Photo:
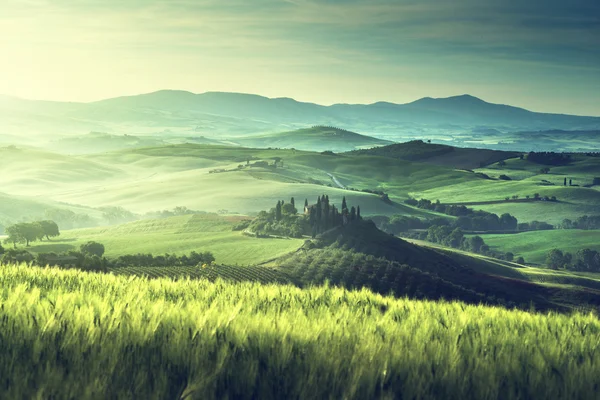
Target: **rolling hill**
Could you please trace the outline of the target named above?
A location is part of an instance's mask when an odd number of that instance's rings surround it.
[[[545,286],[540,279],[532,279],[530,275],[520,273],[518,269],[508,265],[494,264],[494,260],[487,260],[473,254],[448,251],[416,245],[378,230],[371,221],[363,221],[331,230],[318,237],[314,248],[292,254],[275,261],[272,265],[277,266],[290,276],[305,284],[321,284],[326,280],[333,284],[351,288],[368,287],[372,290],[386,295],[392,289],[397,296],[407,295],[411,297],[434,299],[457,299],[471,303],[483,302],[528,308],[529,304],[534,304],[536,309],[545,310],[553,309],[562,311],[582,306],[597,307],[600,303],[600,283],[592,279],[584,282],[579,282],[582,286]],[[571,275],[563,277],[575,282],[578,277]],[[540,278],[545,272],[538,270],[537,274]],[[549,282],[561,282],[549,278]]]
[[[251,136],[235,139],[236,142],[245,147],[252,147],[265,148],[269,147],[280,148],[293,148],[301,150],[316,151],[323,151],[328,150],[336,152],[343,152],[363,148],[368,148],[390,144],[392,142],[363,135],[357,133],[334,127],[318,126],[314,127],[286,132],[270,134]]]
[[[517,156],[519,153],[483,149],[465,148],[455,147],[446,145],[426,143],[420,140],[416,140],[408,142],[389,145],[375,148],[353,151],[352,154],[363,155],[370,155],[387,157],[410,161],[414,161],[455,168],[468,169],[478,168],[487,165],[503,160]]]

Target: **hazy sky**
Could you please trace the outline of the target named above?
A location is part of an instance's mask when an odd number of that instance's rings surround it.
[[[325,104],[340,102],[367,103],[382,100],[403,103],[427,96],[440,97],[468,93],[492,102],[507,103],[539,111],[600,115],[600,0],[167,0],[0,0],[0,93],[38,99],[85,101],[165,89],[181,89],[195,92],[228,91],[255,93],[273,97],[288,97]]]

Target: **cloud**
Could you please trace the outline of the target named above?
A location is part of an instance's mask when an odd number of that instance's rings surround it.
[[[469,82],[490,86],[515,85],[517,89],[528,86],[541,88],[541,78],[551,86],[564,77],[574,86],[598,88],[600,72],[600,2],[580,0],[453,0],[126,0],[3,0],[0,18],[0,51],[15,60],[14,66],[0,66],[0,75],[23,73],[24,67],[45,58],[57,70],[74,68],[71,64],[86,62],[86,68],[95,68],[89,58],[93,59],[98,68],[130,71],[139,66],[157,70],[146,79],[169,84],[168,75],[174,72],[164,67],[173,63],[180,65],[178,72],[192,80],[192,71],[220,78],[227,71],[243,70],[252,75],[271,74],[286,83],[294,80],[338,82],[342,85],[361,80],[385,88],[391,80],[406,82],[424,82],[432,88],[454,84],[460,94]],[[43,77],[43,62],[37,73]]]

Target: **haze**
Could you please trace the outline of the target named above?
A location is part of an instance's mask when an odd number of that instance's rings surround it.
[[[467,93],[498,103],[511,104],[538,111],[600,116],[600,4],[594,0],[506,2],[463,0],[450,3],[437,0],[420,1],[301,0],[215,1],[130,1],[4,0],[0,14],[0,93],[28,98],[70,101],[90,101],[169,88],[195,91],[227,91],[255,93],[271,97],[284,96],[323,104],[340,103],[368,103],[383,100],[402,103],[426,96],[441,97]]]

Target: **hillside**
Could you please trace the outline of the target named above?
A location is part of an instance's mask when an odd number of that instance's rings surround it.
[[[244,137],[233,140],[243,146],[263,148],[269,147],[278,148],[294,148],[299,150],[316,151],[324,151],[328,150],[336,152],[343,152],[363,148],[368,148],[390,144],[391,142],[363,135],[335,127],[317,126],[310,128],[278,133]]]
[[[400,143],[369,149],[352,151],[352,154],[363,155],[373,155],[394,158],[403,160],[423,162],[435,165],[464,169],[472,169],[517,156],[519,153],[481,149],[455,147],[446,145],[426,143],[421,140],[409,141],[411,142]]]
[[[369,220],[333,230],[319,237],[315,247],[282,258],[272,263],[290,276],[307,285],[328,282],[350,288],[367,287],[384,295],[392,291],[397,295],[429,299],[454,299],[476,304],[483,302],[527,309],[532,305],[539,310],[555,310],[564,311],[582,307],[597,308],[600,304],[600,286],[595,282],[580,282],[581,287],[572,284],[578,280],[572,275],[568,285],[543,286],[541,279],[531,279],[530,275],[522,274],[505,266],[494,266],[474,254],[439,251],[434,248],[418,246],[380,231]],[[542,276],[543,271],[537,271],[538,276]],[[548,281],[556,281],[549,277]]]

